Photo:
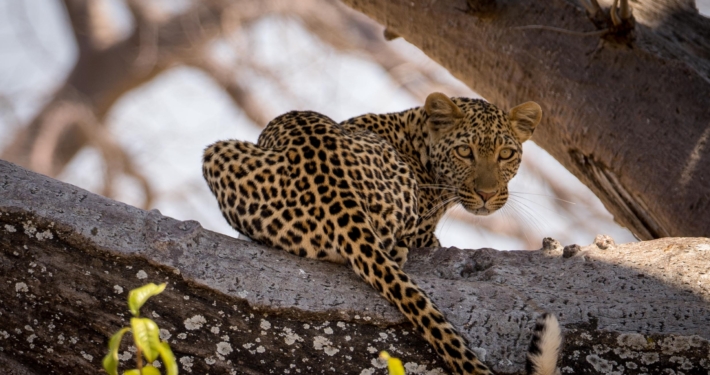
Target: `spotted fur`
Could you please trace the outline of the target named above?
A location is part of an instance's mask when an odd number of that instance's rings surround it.
[[[439,92],[428,96],[425,106],[397,113],[363,115],[338,124],[326,116],[313,112],[289,112],[272,120],[263,131],[256,144],[235,140],[217,142],[204,150],[203,173],[226,219],[235,229],[264,244],[282,249],[296,255],[346,264],[402,312],[455,372],[461,374],[491,374],[489,370],[467,346],[467,342],[444,317],[427,295],[401,270],[410,247],[440,246],[434,232],[438,221],[448,208],[459,203],[474,214],[487,215],[503,206],[508,198],[507,184],[517,171],[522,155],[521,143],[530,137],[541,116],[540,106],[529,101],[506,113],[486,101],[463,98],[448,98]]]

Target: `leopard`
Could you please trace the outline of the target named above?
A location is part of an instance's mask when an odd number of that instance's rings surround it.
[[[276,117],[268,123],[255,143],[238,140],[218,141],[208,146],[203,153],[203,175],[225,218],[235,230],[262,244],[284,250],[297,256],[323,260],[346,265],[399,310],[456,374],[492,374],[492,370],[469,348],[469,343],[445,317],[429,296],[402,269],[410,249],[441,246],[435,234],[436,225],[448,209],[459,204],[474,215],[489,215],[503,207],[508,198],[508,183],[516,174],[522,159],[522,143],[529,139],[542,117],[542,108],[535,102],[523,103],[506,112],[485,100],[450,96],[437,92],[427,95],[425,105],[396,113],[362,115],[339,123],[324,115],[313,111],[292,111]],[[556,365],[562,338],[555,314],[544,313],[537,321],[527,355],[526,367],[529,374],[550,375],[560,372]]]

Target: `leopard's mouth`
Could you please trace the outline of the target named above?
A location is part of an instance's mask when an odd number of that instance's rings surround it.
[[[480,216],[487,216],[495,212],[502,207],[505,203],[505,201],[501,202],[500,199],[493,199],[489,201],[485,202],[479,197],[476,195],[468,195],[464,196],[462,195],[459,200],[462,206],[469,212],[475,215]]]
[[[481,216],[486,216],[494,212],[488,208],[483,200],[478,197],[474,195],[464,194],[460,194],[460,199],[459,201],[464,208],[469,212],[476,215]]]
[[[494,211],[489,209],[485,207],[483,207],[473,210],[466,208],[468,211],[478,216],[487,216],[493,213]]]

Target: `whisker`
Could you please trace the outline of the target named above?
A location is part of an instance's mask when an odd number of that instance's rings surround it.
[[[434,189],[449,190],[453,191],[457,191],[458,189],[454,187],[445,185],[427,184],[419,184],[421,185],[417,185],[421,188]]]
[[[568,220],[573,220],[573,217],[564,212],[565,208],[559,208],[564,211],[562,211],[552,208],[534,200],[519,196],[515,196],[509,195],[509,201],[518,204],[525,204],[520,200],[524,200],[526,204],[527,203],[533,204],[549,212],[553,213],[562,217]]]
[[[454,196],[449,198],[448,198],[438,204],[427,212],[424,217],[427,218],[431,216],[436,213],[439,209],[446,207],[449,203],[453,202],[458,203],[459,198],[458,196]]]
[[[537,232],[537,234],[542,235],[543,231],[541,226],[539,225],[537,221],[531,219],[535,218],[535,210],[528,206],[522,202],[518,201],[512,201],[516,204],[510,205],[510,208],[520,214],[520,217],[523,222]]]
[[[510,205],[502,206],[501,211],[507,219],[513,222],[517,223],[519,221],[514,218],[514,207]],[[520,238],[519,235],[521,233],[529,247],[533,243],[528,235],[527,231],[518,224],[516,224],[516,230],[518,234],[517,238]],[[522,214],[521,217],[522,219]]]
[[[441,236],[442,235],[447,232],[446,226],[447,228],[447,224],[449,224],[451,219],[451,213],[457,208],[455,207],[451,210],[447,211],[437,225],[437,228]]]
[[[419,186],[434,186],[449,187],[453,188],[455,186],[443,184],[419,184]]]
[[[446,206],[448,204],[460,198],[456,195],[452,195],[454,196],[447,198],[442,201],[438,203],[424,214],[420,217],[425,219],[428,218],[435,213],[439,209]]]
[[[440,187],[422,186],[420,184],[419,188],[424,189],[434,189],[445,190],[456,191],[459,189],[454,188]]]
[[[532,193],[525,192],[509,191],[509,195],[514,195],[518,196],[523,195],[529,195],[542,196],[573,205],[577,205],[579,203],[559,198],[553,195],[546,194]]]

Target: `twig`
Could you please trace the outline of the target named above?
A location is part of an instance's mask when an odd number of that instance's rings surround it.
[[[601,11],[601,9],[597,1],[598,0],[580,0],[580,2],[585,8],[589,14],[593,17],[597,14],[597,12]]]
[[[613,4],[610,10],[610,14],[612,22],[614,26],[618,26],[622,23],[617,12],[618,4],[618,0],[614,0]]]
[[[631,8],[629,5],[629,1],[627,0],[621,0],[620,5],[620,16],[622,20],[622,21],[626,21],[630,19],[631,17]]]

